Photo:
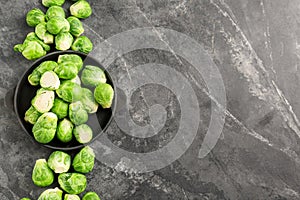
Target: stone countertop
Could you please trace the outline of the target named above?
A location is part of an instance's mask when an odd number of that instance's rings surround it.
[[[277,199],[300,199],[300,122],[299,85],[300,73],[298,69],[300,52],[298,43],[300,14],[299,1],[293,0],[175,0],[169,1],[155,0],[151,1],[133,0],[128,1],[111,0],[107,1],[91,1],[93,12],[92,16],[84,21],[85,34],[90,37],[96,47],[106,44],[104,40],[117,41],[113,36],[129,30],[140,28],[140,33],[145,30],[149,37],[145,37],[145,42],[135,43],[139,35],[114,48],[121,49],[128,44],[138,45],[131,52],[120,51],[117,57],[106,66],[119,86],[117,99],[118,105],[116,116],[105,134],[92,144],[98,157],[93,172],[88,174],[88,191],[95,191],[105,200],[130,199],[145,200],[175,199],[181,200],[212,199]],[[33,185],[31,178],[31,172],[36,159],[47,157],[52,152],[30,140],[23,131],[12,108],[12,94],[18,80],[32,62],[24,59],[20,54],[13,51],[13,46],[23,41],[25,35],[33,29],[26,25],[25,14],[34,7],[42,8],[40,0],[8,1],[1,0],[0,55],[0,200],[19,199],[26,196],[36,199],[43,190]],[[211,58],[212,64],[202,62],[202,71],[214,65],[218,70],[209,74],[199,74],[192,61],[176,53],[184,48],[191,55],[199,55],[199,59]],[[214,108],[220,109],[225,118],[221,133],[213,132],[214,137],[206,138]],[[211,92],[207,80],[220,80],[224,85],[226,100],[224,106]],[[169,145],[175,136],[183,133],[174,148],[145,160],[133,160],[139,156],[161,149]],[[167,38],[166,29],[184,34],[187,43],[179,39],[171,40]],[[193,48],[187,45],[190,40],[202,47],[203,52],[192,52]],[[212,149],[206,156],[199,157],[200,148]],[[149,78],[153,81],[134,89],[132,93],[127,92]],[[167,66],[173,70],[167,71],[156,70],[163,66]],[[183,79],[188,81],[190,88],[180,85]],[[217,91],[222,92],[222,86],[213,85]],[[211,141],[207,148],[202,145],[205,141]],[[132,135],[144,133],[147,129],[146,135],[137,137]],[[170,87],[158,83],[163,79]],[[167,48],[154,48],[163,43]],[[219,73],[223,79],[215,79]],[[103,56],[106,52],[96,52]]]

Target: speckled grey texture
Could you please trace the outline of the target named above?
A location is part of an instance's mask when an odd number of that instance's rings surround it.
[[[144,49],[131,52],[117,59],[109,67],[114,79],[119,79],[131,69],[138,65],[148,63],[160,63],[171,66],[186,77],[195,77],[190,82],[195,90],[200,110],[200,117],[198,133],[192,145],[178,160],[163,169],[141,174],[110,167],[99,161],[96,162],[94,171],[88,175],[88,190],[95,190],[104,200],[131,199],[141,200],[148,199],[156,200],[173,199],[211,199],[252,199],[300,199],[300,127],[299,80],[300,74],[298,70],[300,51],[298,40],[300,36],[299,23],[300,19],[299,0],[174,0],[170,1],[156,0],[149,1],[139,0],[121,1],[117,0],[91,1],[93,15],[84,21],[86,33],[96,45],[115,34],[135,28],[150,27],[164,27],[184,33],[202,45],[218,67],[223,79],[226,91],[227,103],[225,125],[220,139],[212,151],[203,159],[198,159],[198,153],[210,120],[211,98],[200,88],[206,88],[202,78],[195,73],[187,61],[177,57],[170,52],[151,49]],[[31,172],[36,159],[48,157],[52,150],[43,148],[29,139],[19,125],[12,108],[13,89],[22,74],[32,62],[25,60],[20,54],[13,52],[13,46],[23,40],[26,33],[33,30],[26,25],[24,18],[27,11],[34,7],[42,8],[40,0],[8,1],[1,0],[0,15],[0,108],[0,200],[7,200],[17,199],[26,196],[36,199],[43,190],[33,185],[31,178]],[[106,134],[115,145],[132,152],[149,152],[166,145],[176,133],[181,115],[180,106],[174,94],[165,88],[151,83],[139,89],[131,96],[130,113],[135,124],[143,125],[150,124],[149,105],[160,104],[166,109],[167,117],[165,125],[157,137],[146,139],[132,138],[121,131],[114,121],[111,125]]]

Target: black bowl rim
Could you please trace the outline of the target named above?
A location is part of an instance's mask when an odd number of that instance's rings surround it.
[[[21,83],[28,71],[32,69],[35,65],[43,60],[49,56],[52,56],[58,54],[64,54],[71,53],[91,58],[97,60],[96,58],[92,57],[87,54],[77,51],[69,50],[65,50],[67,51],[57,51],[49,53],[42,57],[36,60],[31,64],[29,68],[26,69],[20,78],[15,89],[14,96],[14,110],[17,116],[18,121],[22,128],[27,134],[30,139],[36,143],[42,146],[46,147],[50,149],[57,150],[69,151],[78,149],[90,144],[96,140],[99,136],[105,132],[111,123],[113,119],[114,113],[115,115],[116,105],[116,95],[117,97],[116,91],[116,87],[112,78],[110,74],[107,69],[102,66],[101,63],[99,63],[102,67],[108,76],[112,83],[112,86],[115,92],[113,101],[111,109],[112,109],[112,113],[110,119],[102,130],[102,131],[97,134],[90,142],[76,146],[72,147],[57,147],[50,145],[37,142],[33,137],[27,130],[24,125],[21,119],[21,117],[17,111],[18,110],[17,103],[17,97],[19,93],[20,85]]]

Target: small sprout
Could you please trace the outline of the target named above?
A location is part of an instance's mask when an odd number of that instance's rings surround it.
[[[58,17],[52,17],[47,23],[46,28],[47,26],[47,31],[52,34],[55,35],[56,35],[61,32],[68,32],[70,29],[70,25],[68,21],[64,18],[60,17],[56,16]]]
[[[72,5],[71,5],[70,9],[71,15],[72,15],[78,18],[83,18],[83,19],[88,17],[92,14],[92,10],[90,5],[87,1],[83,0],[80,0],[78,1]]]
[[[88,114],[86,110],[84,108],[83,104],[79,101],[72,103],[69,106],[69,118],[73,124],[78,125],[86,123],[88,119]]]
[[[76,126],[73,131],[73,133],[76,139],[79,143],[85,144],[91,141],[93,136],[93,133],[91,128],[86,124],[81,124],[83,125]]]
[[[70,103],[76,101],[80,100],[81,96],[81,90],[82,88],[77,84],[70,81],[64,81],[56,91],[57,95],[62,99],[65,101]]]
[[[54,99],[55,95],[54,91],[50,91],[43,88],[42,88],[38,90],[35,97],[33,98],[31,102],[33,106],[38,112],[43,113],[49,112],[52,107],[54,102]]]
[[[35,8],[31,10],[27,13],[26,17],[26,21],[29,26],[34,27],[40,23],[45,22],[45,14],[40,9],[36,8]]]
[[[79,51],[87,54],[88,53],[92,51],[93,47],[93,45],[89,38],[85,36],[79,36],[79,37],[75,39],[74,43],[72,45],[72,50],[77,51]]]
[[[47,31],[46,26],[46,22],[41,22],[43,23],[39,23],[35,28],[35,33],[36,35],[39,39],[44,41],[45,36]]]
[[[110,84],[105,83],[101,83],[95,88],[94,92],[94,96],[96,101],[104,108],[109,108],[111,107],[114,96],[114,91]]]
[[[23,197],[25,198],[21,198],[21,200],[32,200],[29,198],[27,198]]]
[[[72,122],[65,118],[64,120],[63,118],[63,120],[59,122],[57,129],[57,133],[56,134],[58,135],[56,135],[58,139],[62,142],[66,143],[71,141],[73,137],[73,132],[74,124],[73,126]]]
[[[71,156],[66,153],[65,153],[61,151],[55,151],[49,156],[48,160],[48,164],[49,168],[53,170],[56,173],[62,173],[66,172],[70,169],[71,163]]]
[[[83,66],[83,62],[81,57],[79,55],[73,54],[63,54],[65,55],[60,55],[58,58],[58,64],[65,63],[71,63],[77,67],[78,71],[80,71]]]
[[[39,197],[38,200],[62,200],[63,192],[63,191],[56,187],[57,188],[52,189],[48,189],[43,192]]]
[[[43,73],[40,79],[40,83],[41,87],[49,90],[54,90],[58,89],[60,85],[60,81],[59,78],[55,72],[51,71],[46,71],[48,72]]]
[[[58,176],[58,182],[61,188],[66,192],[70,194],[79,194],[83,192],[86,188],[87,182],[85,175],[77,173],[63,173]]]
[[[35,166],[34,166],[32,174],[32,179],[35,185],[42,187],[44,187],[48,186],[52,184],[54,180],[54,175],[50,168],[49,168],[45,159],[38,159],[40,160],[36,160]]]
[[[82,200],[101,200],[99,196],[94,192],[88,192],[83,196]]]
[[[72,165],[75,171],[82,173],[86,173],[91,172],[94,166],[95,155],[93,151],[93,149],[88,146],[87,146],[83,148],[82,148],[79,153],[76,154],[73,161]]]
[[[72,64],[74,63],[68,62],[62,62],[64,63],[59,63],[57,68],[54,69],[54,71],[58,76],[59,78],[68,80],[71,79],[75,78],[76,77],[78,73],[78,69],[77,69],[76,65]]]
[[[78,75],[76,77],[70,80],[70,81],[79,85],[81,85],[81,81]]]
[[[65,193],[64,200],[80,200],[80,197],[78,195],[66,194]]]
[[[105,83],[107,79],[106,78],[105,74],[103,70],[96,66],[88,65],[86,65],[82,72],[81,79],[83,84],[88,86],[95,87],[101,83]]]
[[[57,125],[58,118],[57,117],[54,113],[50,112],[46,113],[45,113],[40,116],[37,121],[34,125],[32,129],[33,134],[35,139],[37,142],[45,144],[51,142],[55,136]]]
[[[43,40],[45,44],[53,44],[54,42],[54,36],[51,34],[47,32],[46,31],[44,38],[44,40]]]
[[[64,9],[60,6],[52,6],[47,10],[46,15],[46,19],[47,21],[54,17],[58,17],[65,18],[66,14],[65,16],[65,12]]]
[[[64,102],[62,99],[56,98],[54,100],[53,108],[52,106],[51,112],[55,113],[57,115],[58,119],[62,119],[66,117],[68,114],[68,105],[69,107],[68,103]]]
[[[97,112],[98,106],[99,106],[95,99],[94,100],[94,96],[90,89],[84,88],[82,88],[82,93],[80,101],[81,101],[85,109],[88,113],[93,113]]]
[[[73,36],[68,32],[60,32],[55,38],[55,44],[56,46],[54,47],[58,50],[62,50],[62,51],[70,49],[72,45],[73,41]]]
[[[77,17],[71,16],[67,18],[68,23],[69,21],[70,27],[70,32],[73,36],[78,37],[84,32],[84,29],[82,23]]]
[[[46,7],[57,6],[62,6],[64,4],[65,0],[42,0],[42,4]]]
[[[32,105],[25,113],[25,115],[24,120],[32,124],[35,124],[37,120],[41,115],[41,113],[39,113]]]
[[[41,75],[47,71],[50,71],[55,69],[58,65],[56,62],[52,61],[44,61],[36,68],[34,70],[28,77],[28,80],[31,85],[36,86],[40,83],[40,79]]]

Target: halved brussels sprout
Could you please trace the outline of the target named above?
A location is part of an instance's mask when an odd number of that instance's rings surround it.
[[[35,124],[37,120],[41,115],[41,113],[39,113],[32,105],[25,113],[25,115],[24,120],[32,124]]]
[[[52,44],[54,41],[54,36],[47,32],[46,23],[47,22],[43,22],[39,24],[35,27],[35,33],[39,39],[44,40],[42,41],[46,44]]]
[[[37,92],[35,97],[33,98],[31,102],[34,107],[37,111],[41,113],[45,113],[49,111],[52,107],[54,102],[54,99],[55,95],[53,91],[47,90],[43,88],[40,88]]]
[[[56,16],[57,17],[52,17],[47,23],[46,28],[47,26],[47,31],[52,34],[56,35],[61,32],[68,32],[70,29],[70,25],[68,21],[64,18]]]
[[[60,55],[58,58],[58,64],[65,63],[71,63],[77,67],[78,71],[79,72],[83,66],[83,62],[81,57],[75,54],[63,54],[65,55]]]
[[[95,99],[94,100],[94,96],[93,94],[90,90],[86,88],[82,88],[82,93],[80,101],[81,101],[85,109],[88,113],[93,113],[97,112],[98,106],[99,106]]]
[[[42,0],[42,4],[46,7],[57,6],[62,6],[64,4],[65,0]]]
[[[65,193],[64,200],[80,200],[80,197],[78,195],[66,194]]]
[[[87,54],[92,51],[93,47],[93,45],[89,38],[85,36],[79,36],[79,37],[75,39],[74,43],[72,45],[72,50],[77,51],[79,51]]]
[[[86,110],[84,108],[83,104],[79,101],[72,103],[69,106],[69,118],[73,124],[78,125],[86,123],[88,119],[88,114]]]
[[[94,192],[88,192],[83,196],[82,200],[101,200],[99,196]]]
[[[61,151],[55,151],[49,156],[48,160],[48,164],[49,168],[53,170],[56,173],[62,173],[66,172],[70,169],[71,163],[71,156],[66,153],[65,153]]]
[[[43,61],[38,67],[34,69],[32,73],[28,76],[28,80],[31,85],[35,86],[39,84],[40,83],[40,79],[41,75],[47,71],[50,71],[55,69],[58,65],[56,62],[52,61]]]
[[[63,99],[56,98],[55,97],[53,106],[51,110],[51,111],[57,115],[58,119],[62,119],[66,117],[67,115],[68,117],[68,108],[69,104],[62,100]]]
[[[105,74],[103,70],[96,66],[88,65],[86,65],[82,72],[82,73],[81,77],[82,83],[88,86],[95,87],[101,83],[105,83],[107,80]]]
[[[48,72],[43,73],[40,79],[40,83],[41,87],[49,90],[54,90],[58,89],[60,85],[60,81],[59,78],[55,72],[51,71],[46,71]]]
[[[34,27],[40,23],[45,22],[45,16],[44,12],[37,8],[35,8],[31,10],[27,13],[26,17],[26,21],[29,26]]]
[[[87,182],[85,175],[77,173],[63,173],[58,176],[58,182],[61,188],[66,192],[70,194],[79,194],[83,192],[86,188]]]
[[[96,101],[104,108],[109,108],[111,107],[114,96],[114,91],[110,84],[105,83],[101,83],[95,88],[94,92],[94,96]]]
[[[54,179],[54,175],[50,168],[49,168],[45,159],[38,159],[40,160],[36,160],[35,166],[34,166],[32,174],[32,179],[34,184],[41,187],[45,187],[50,185],[53,183]]]
[[[63,191],[56,187],[57,188],[52,189],[48,189],[43,192],[39,197],[38,200],[62,200]]]
[[[68,62],[62,62],[64,63],[59,63],[57,68],[54,69],[54,72],[60,77],[58,78],[64,79],[68,79],[66,80],[72,79],[76,77],[78,73],[78,69],[77,69],[76,65],[72,64],[74,63]]]
[[[56,44],[55,48],[58,50],[62,50],[62,51],[70,49],[71,45],[72,47],[73,40],[73,36],[68,32],[60,32],[55,38],[55,46]]]
[[[87,1],[83,0],[80,0],[78,1],[72,5],[71,5],[70,9],[71,15],[72,15],[78,18],[83,18],[83,19],[88,17],[92,14],[92,10],[90,5]]]
[[[65,101],[70,103],[75,101],[79,101],[81,97],[81,92],[82,88],[77,84],[70,81],[63,81],[59,88],[59,89],[56,90],[57,95],[62,99]]]
[[[82,23],[77,17],[71,16],[67,18],[67,20],[70,24],[70,32],[73,36],[78,37],[84,32],[84,29]]]
[[[45,44],[53,44],[54,42],[54,36],[51,34],[47,32],[46,31],[44,38],[44,40],[43,40]]]
[[[71,141],[73,136],[73,132],[74,124],[73,126],[72,122],[65,118],[64,120],[63,118],[63,120],[59,122],[57,129],[57,131],[56,135],[58,139],[62,142],[66,143]]]
[[[36,141],[44,144],[48,143],[53,140],[53,139],[55,136],[57,125],[58,118],[57,117],[54,113],[48,112],[49,113],[45,113],[40,116],[37,121],[34,125],[32,129],[33,134]]]
[[[79,153],[76,154],[73,160],[72,165],[75,171],[82,173],[86,173],[91,172],[94,166],[95,155],[93,151],[93,149],[88,146],[87,146],[83,148],[82,148]]]
[[[52,6],[47,10],[46,15],[46,20],[49,20],[54,17],[60,17],[65,18],[66,14],[65,16],[65,12],[64,9],[60,6]]]
[[[79,85],[81,85],[81,81],[78,75],[76,77],[70,80],[70,81]]]
[[[78,142],[83,144],[87,143],[91,141],[93,137],[93,132],[91,128],[86,124],[81,124],[83,125],[76,126],[73,131],[73,133],[75,137]]]

